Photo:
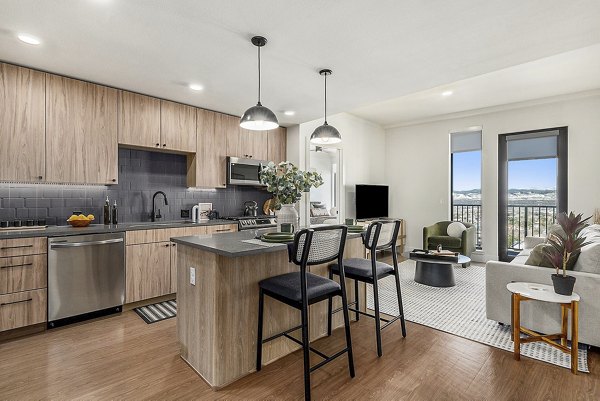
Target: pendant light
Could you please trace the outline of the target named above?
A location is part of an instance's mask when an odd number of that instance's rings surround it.
[[[315,130],[311,136],[310,142],[318,145],[333,144],[341,142],[341,136],[339,132],[336,128],[332,126],[327,123],[327,84],[326,82],[327,76],[332,74],[332,71],[329,69],[324,69],[318,72],[325,77],[325,94],[324,101],[325,105],[324,110],[325,119],[324,124],[315,129]]]
[[[256,36],[251,39],[252,44],[258,48],[258,100],[257,105],[249,108],[240,119],[240,126],[245,129],[258,131],[271,130],[280,127],[276,116],[271,110],[263,106],[262,105],[260,100],[261,92],[261,75],[260,52],[261,47],[265,46],[267,42],[267,39],[261,36]]]

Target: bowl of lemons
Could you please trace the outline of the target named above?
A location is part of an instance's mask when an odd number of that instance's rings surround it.
[[[88,227],[95,218],[93,214],[86,215],[80,214],[78,215],[71,215],[67,220],[67,221],[71,226],[76,227]]]

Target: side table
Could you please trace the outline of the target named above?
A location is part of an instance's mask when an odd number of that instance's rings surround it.
[[[578,364],[578,309],[580,298],[578,294],[574,293],[570,296],[560,295],[554,292],[553,287],[549,285],[521,282],[514,282],[507,284],[507,288],[512,294],[512,323],[514,346],[514,356],[515,360],[520,360],[520,343],[526,343],[540,341],[544,342],[566,353],[570,353],[571,357],[571,370],[573,374],[577,374]],[[561,333],[547,335],[541,334],[526,328],[520,326],[520,302],[530,300],[557,303],[561,305]],[[568,315],[569,309],[571,313],[571,347],[567,347],[568,319]],[[521,338],[521,333],[525,334],[530,337]],[[560,339],[560,343],[554,341]]]

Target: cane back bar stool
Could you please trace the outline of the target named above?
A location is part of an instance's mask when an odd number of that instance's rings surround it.
[[[366,249],[370,251],[370,259],[352,258],[343,260],[343,268],[346,278],[355,280],[355,300],[347,305],[356,307],[348,310],[355,312],[358,321],[361,314],[375,319],[377,347],[378,356],[382,356],[381,331],[400,318],[402,335],[406,338],[406,332],[399,276],[396,243],[401,222],[397,220],[382,220],[373,222],[369,225],[363,240]],[[380,317],[378,280],[394,274],[395,279],[399,310],[399,315],[389,320]],[[358,292],[358,281],[373,285],[375,315],[370,314],[360,311]],[[391,249],[393,262],[393,266],[376,260],[377,251],[381,251]],[[343,309],[332,310],[332,301],[329,299],[328,334],[331,335],[331,327],[332,313],[338,312]],[[330,265],[329,275],[330,279],[335,275],[340,275],[340,263]],[[386,323],[381,326],[381,320]]]
[[[301,230],[295,234],[294,245],[290,248],[290,261],[300,266],[300,271],[285,274],[265,279],[259,282],[259,303],[256,370],[260,372],[262,365],[262,345],[267,342],[283,336],[301,345],[303,349],[304,367],[305,399],[310,401],[310,373],[347,352],[350,376],[355,377],[345,286],[344,280],[339,284],[331,279],[307,272],[307,266],[326,263],[336,260],[341,267],[339,271],[342,278],[344,277],[344,268],[342,260],[347,234],[347,227],[340,225]],[[309,305],[332,298],[339,295],[342,299],[344,317],[346,341],[346,348],[330,356],[326,355],[310,346],[309,339],[309,322],[308,311]],[[301,311],[301,325],[292,328],[263,340],[262,336],[264,300],[265,294]],[[311,368],[309,359],[309,350],[324,359]],[[302,329],[302,341],[293,337],[289,334],[298,329]]]

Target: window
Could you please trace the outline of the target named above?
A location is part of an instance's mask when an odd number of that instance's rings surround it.
[[[482,219],[481,176],[482,148],[481,129],[474,129],[464,132],[459,132],[451,133],[451,220],[464,222],[474,224],[476,228],[476,246],[479,250],[482,245],[481,237]]]
[[[499,260],[509,261],[522,249],[526,236],[546,236],[548,229],[555,221],[556,213],[567,209],[567,127],[559,127],[532,131],[499,135],[499,176],[498,202],[499,208]]]

